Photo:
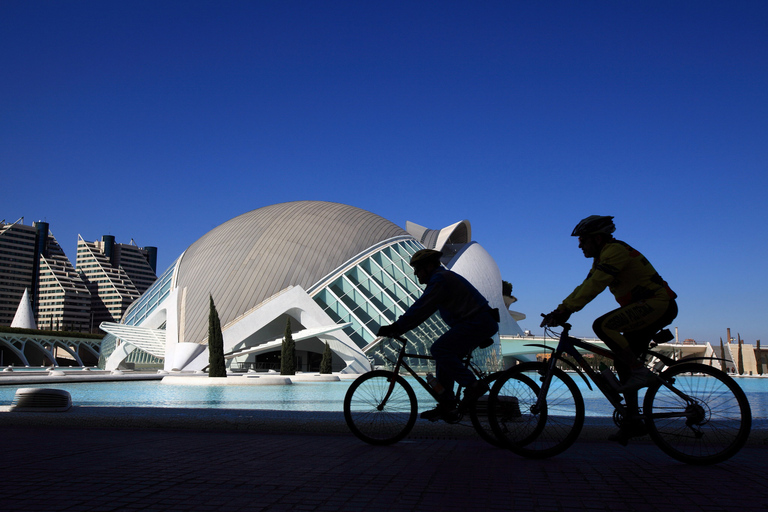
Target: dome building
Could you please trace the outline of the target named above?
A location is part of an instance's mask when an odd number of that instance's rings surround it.
[[[375,334],[380,326],[394,322],[422,293],[408,263],[411,255],[425,246],[446,249],[446,264],[473,268],[468,277],[484,293],[494,307],[503,306],[500,277],[496,264],[482,248],[469,240],[469,225],[466,221],[437,232],[408,223],[409,232],[370,212],[343,204],[314,201],[299,201],[268,206],[245,213],[215,228],[193,243],[126,312],[121,323],[102,323],[102,327],[108,334],[102,343],[100,366],[109,369],[162,365],[165,370],[195,371],[205,369],[209,362],[207,349],[209,301],[212,296],[222,324],[225,356],[229,370],[264,369],[275,366],[288,320],[296,346],[299,370],[314,370],[327,342],[333,353],[335,372],[360,373],[386,361],[387,349],[381,349]],[[430,342],[447,328],[437,314],[407,336],[421,353],[427,353]],[[502,328],[514,335],[521,331],[512,317]],[[480,263],[485,270],[475,268]]]

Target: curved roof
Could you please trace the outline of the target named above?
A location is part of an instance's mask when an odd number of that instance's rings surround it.
[[[263,207],[236,217],[213,229],[190,246],[183,255],[178,267],[176,280],[179,291],[179,323],[180,341],[201,343],[208,335],[209,293],[213,298],[223,326],[285,288],[298,285],[306,290],[350,259],[382,241],[407,234],[404,230],[386,219],[364,210],[343,204],[314,201],[297,201]]]

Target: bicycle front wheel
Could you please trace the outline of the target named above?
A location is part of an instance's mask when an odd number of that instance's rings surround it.
[[[344,417],[349,428],[359,439],[374,445],[383,445],[392,444],[405,438],[412,429],[417,418],[418,408],[416,396],[412,388],[403,377],[389,371],[377,370],[362,375],[351,384],[344,398]],[[389,393],[391,385],[393,390]]]
[[[539,411],[533,412],[540,389],[533,380],[522,374],[504,371],[496,379],[487,399],[488,421],[495,440],[500,446],[509,448],[516,452],[535,438],[542,432],[546,417],[546,407]]]
[[[488,405],[489,401],[489,394],[486,394],[471,403],[469,407],[469,414],[471,422],[476,431],[481,438],[490,444],[497,447],[503,447],[505,444],[498,440],[493,432],[489,421],[488,414],[489,409]],[[483,379],[489,387],[493,386],[495,382],[497,374],[493,374]]]
[[[674,390],[659,382],[649,387],[644,398],[644,413],[649,435],[661,450],[681,462],[700,465],[719,463],[735,455],[746,443],[751,427],[751,411],[746,395],[734,380],[723,372],[711,366],[699,363],[683,363],[671,367],[660,375],[663,380],[670,383]]]
[[[508,379],[499,378],[491,393],[491,424],[495,434],[512,451],[527,458],[544,458],[556,455],[564,451],[573,444],[580,434],[584,422],[585,410],[582,395],[576,384],[566,373],[559,369],[554,370],[546,396],[540,407],[536,407],[542,381],[549,368],[548,363],[528,362],[520,364],[508,370]],[[522,420],[501,422],[498,415],[493,411],[502,396],[516,396],[519,403]]]

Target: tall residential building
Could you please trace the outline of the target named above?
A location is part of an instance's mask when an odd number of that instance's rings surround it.
[[[157,249],[153,247],[139,248],[132,239],[130,244],[115,243],[115,236],[105,235],[101,241],[87,242],[79,235],[77,249],[76,266],[91,292],[92,300],[91,310],[93,315],[93,325],[98,326],[102,322],[119,322],[128,307],[157,280],[156,267]]]
[[[33,308],[39,329],[86,331],[90,329],[91,323],[90,312],[91,294],[54,237],[50,232],[48,222],[35,222],[33,226],[23,225],[23,218],[11,224],[0,222],[0,325],[10,325],[26,288],[31,292]]]
[[[23,225],[23,218],[13,223],[0,222],[0,325],[10,326],[26,288],[34,294],[35,270],[35,245],[37,237],[36,227]]]

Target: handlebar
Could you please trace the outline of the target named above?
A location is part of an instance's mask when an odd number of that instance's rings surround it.
[[[542,322],[542,326],[546,328],[562,327],[567,331],[569,331],[572,327],[570,323],[566,322],[550,324],[546,322],[548,315],[543,313],[540,315],[546,320]]]

